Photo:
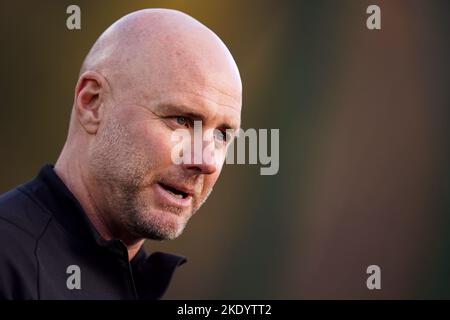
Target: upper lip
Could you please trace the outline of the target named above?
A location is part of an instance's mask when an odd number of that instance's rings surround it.
[[[184,193],[188,196],[189,195],[193,195],[194,193],[194,189],[190,187],[180,184],[173,183],[171,182],[162,181],[158,183],[162,185],[163,186],[167,186],[171,188],[175,189]]]

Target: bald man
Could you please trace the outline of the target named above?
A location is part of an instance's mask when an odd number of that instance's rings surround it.
[[[46,164],[34,179],[0,196],[0,299],[159,299],[166,290],[173,272],[186,259],[176,255],[158,252],[148,255],[142,250],[145,239],[165,240],[178,238],[191,217],[206,200],[219,176],[232,135],[240,125],[242,86],[238,69],[228,49],[214,33],[195,19],[178,11],[162,9],[147,9],[131,13],[115,22],[97,40],[83,62],[76,87],[67,140],[55,165]],[[180,129],[193,133],[194,121],[201,121],[202,130],[214,130],[212,152],[203,153],[205,147],[211,143],[202,143],[202,160],[176,164],[172,161],[173,133]],[[195,158],[199,148],[192,148],[188,158]]]

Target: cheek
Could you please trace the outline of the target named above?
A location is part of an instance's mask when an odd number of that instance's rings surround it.
[[[156,165],[162,165],[164,166],[172,164],[171,157],[172,143],[169,135],[166,129],[159,124],[154,122],[149,125],[142,125],[137,128],[136,137],[137,144],[141,147],[146,154],[146,157],[152,159],[152,162]]]

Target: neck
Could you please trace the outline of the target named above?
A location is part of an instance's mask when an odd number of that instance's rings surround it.
[[[84,174],[82,167],[79,161],[75,160],[70,161],[69,159],[77,159],[77,157],[66,157],[65,147],[62,152],[55,165],[54,169],[56,173],[66,186],[72,193],[81,205],[90,221],[101,237],[106,240],[119,239],[123,241],[127,247],[129,260],[133,259],[143,244],[146,239],[136,239],[135,237],[124,235],[122,232],[120,236],[113,232],[114,228],[111,226],[113,225],[105,212],[101,210],[97,203],[96,198],[90,190],[89,186],[93,185],[92,183],[88,183],[88,179]]]

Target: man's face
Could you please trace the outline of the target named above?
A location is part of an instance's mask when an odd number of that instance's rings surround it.
[[[222,141],[223,136],[212,135],[214,150],[209,158],[198,164],[174,164],[171,155],[176,142],[172,140],[173,132],[178,129],[187,129],[193,138],[193,121],[202,121],[203,131],[215,129],[224,132],[227,128],[236,129],[240,126],[240,92],[231,86],[222,87],[203,81],[180,81],[174,80],[158,86],[157,90],[147,92],[142,88],[134,88],[125,93],[113,94],[105,119],[101,124],[90,154],[90,171],[98,183],[98,188],[103,196],[103,204],[112,221],[116,224],[113,228],[124,229],[135,236],[153,239],[173,239],[180,235],[189,219],[206,200],[218,178],[221,171],[229,144],[233,137],[228,137],[228,141]],[[203,143],[202,151],[211,141]],[[192,147],[192,154],[196,150]]]

